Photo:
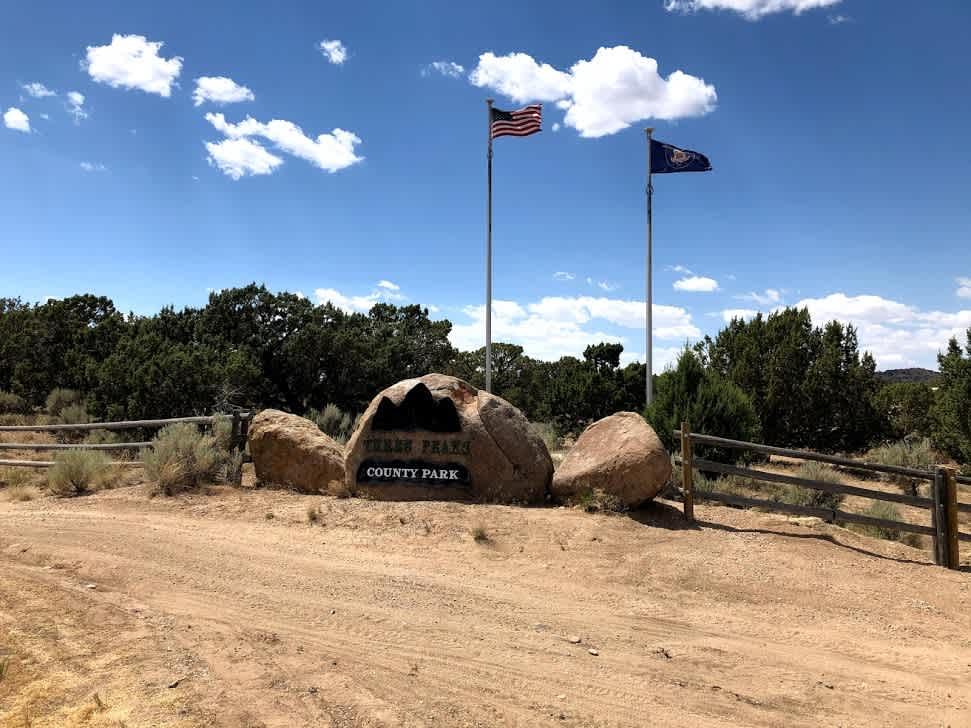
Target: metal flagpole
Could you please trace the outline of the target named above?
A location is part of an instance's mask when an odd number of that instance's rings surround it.
[[[486,252],[486,336],[485,359],[485,390],[491,393],[492,358],[491,345],[492,274],[492,171],[493,151],[492,128],[492,106],[495,100],[490,98],[487,101],[487,121],[488,143],[487,166],[487,229]]]
[[[647,183],[646,196],[647,224],[646,247],[646,329],[645,333],[646,347],[646,404],[649,405],[653,402],[652,357],[652,296],[653,292],[652,275],[652,200],[653,196],[652,173],[652,136],[653,128],[645,128],[647,139]]]

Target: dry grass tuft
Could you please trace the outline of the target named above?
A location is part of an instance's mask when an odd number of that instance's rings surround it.
[[[608,513],[614,513],[623,512],[627,509],[623,502],[616,496],[606,492],[598,488],[590,488],[582,492],[576,497],[575,504],[584,510],[589,513],[603,512]]]
[[[328,495],[341,499],[349,498],[353,495],[350,490],[344,482],[340,480],[331,480],[328,484],[325,490]]]
[[[6,500],[13,502],[25,502],[33,500],[41,496],[41,490],[35,486],[26,484],[18,484],[9,486],[3,491],[3,495]]]
[[[319,522],[320,518],[320,512],[318,506],[313,504],[307,506],[307,519],[309,524],[313,525]]]
[[[491,541],[491,538],[485,528],[482,525],[472,528],[471,533],[473,540],[478,543],[487,543]]]

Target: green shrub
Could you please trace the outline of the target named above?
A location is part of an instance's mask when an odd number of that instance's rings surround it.
[[[65,405],[59,414],[59,418],[62,423],[71,425],[80,424],[86,424],[91,421],[91,417],[83,403]]]
[[[312,408],[306,413],[306,418],[316,423],[319,429],[326,434],[341,443],[345,443],[353,432],[357,419],[352,417],[349,413],[342,411],[337,405],[330,403],[321,411]]]
[[[163,428],[153,441],[152,447],[144,452],[145,473],[156,483],[157,492],[169,496],[214,480],[225,463],[225,454],[217,447],[215,437],[201,433],[195,425],[188,423],[176,423]]]
[[[890,527],[859,524],[856,528],[863,534],[873,537],[900,542],[910,546],[916,547],[920,545],[920,539],[917,534],[902,532]],[[899,511],[893,503],[882,501],[873,501],[869,507],[864,511],[864,515],[885,520],[902,521]]]
[[[542,439],[548,450],[551,453],[559,449],[560,443],[560,439],[554,424],[549,422],[530,423],[531,430],[541,439]]]
[[[8,413],[4,414],[0,414],[0,426],[21,426],[27,424],[27,417],[22,414],[15,414]]]
[[[70,406],[80,405],[83,403],[80,393],[72,389],[60,388],[56,388],[48,394],[45,403],[45,408],[48,414],[56,417],[61,415],[64,409]]]
[[[31,475],[28,468],[12,467],[0,468],[0,484],[9,487],[19,486],[28,483],[31,479]]]
[[[52,494],[63,497],[82,495],[102,487],[106,483],[110,470],[110,459],[100,451],[72,450],[56,454],[54,461],[54,465],[48,469],[48,489]]]
[[[868,461],[885,465],[930,470],[934,464],[938,461],[938,457],[932,446],[931,442],[927,437],[918,439],[906,439],[876,447],[867,452],[865,457]],[[883,474],[882,478],[887,481],[896,484],[911,494],[916,495],[920,483],[924,481],[903,475],[891,474]]]
[[[676,367],[657,378],[657,390],[655,400],[646,410],[644,415],[669,450],[678,448],[673,432],[680,429],[682,421],[688,421],[693,432],[746,441],[758,441],[761,435],[758,417],[750,399],[738,386],[711,370],[706,370],[696,354],[686,348],[678,358]],[[728,462],[746,459],[746,451],[697,445],[694,453],[699,458]]]
[[[10,414],[17,415],[26,413],[28,409],[27,404],[24,399],[15,394],[0,390],[0,414]]]
[[[785,485],[780,490],[779,500],[786,503],[830,510],[837,510],[842,504],[845,496],[840,493],[833,493],[797,486]],[[822,463],[814,461],[807,461],[800,466],[796,474],[800,478],[819,481],[825,483],[838,484],[842,482],[838,473],[832,468]]]
[[[212,435],[218,448],[227,452],[229,452],[233,445],[232,436],[233,424],[231,418],[220,417],[213,422],[212,429]]]
[[[874,404],[880,417],[886,422],[887,436],[898,439],[913,435],[926,436],[932,432],[933,424],[931,413],[935,400],[935,393],[930,384],[923,382],[897,382],[882,385],[874,397]]]

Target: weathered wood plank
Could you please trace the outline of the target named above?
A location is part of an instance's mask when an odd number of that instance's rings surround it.
[[[810,460],[870,471],[900,475],[930,481],[934,479],[934,473],[930,471],[878,464],[844,457],[829,455],[802,450],[798,450],[734,440],[695,433],[690,433],[690,437],[693,443],[719,446],[734,449],[743,449],[761,453]],[[680,431],[675,431],[675,436],[680,436]]]
[[[55,464],[54,461],[11,460],[4,459],[0,459],[0,466],[5,467],[21,467],[44,468],[51,467]],[[117,466],[141,466],[144,464],[140,461],[111,461],[108,465]]]
[[[44,451],[67,450],[118,450],[151,448],[152,442],[131,442],[133,443],[77,444],[29,443],[0,443],[0,450],[23,450]]]
[[[201,416],[147,420],[108,422],[103,422],[69,425],[30,425],[0,426],[0,432],[50,432],[71,431],[114,430],[142,428],[158,428],[169,424],[183,422],[202,424],[209,424],[218,419],[230,419],[232,415],[216,415],[214,416]],[[254,413],[246,412],[238,414],[241,418],[250,419]]]
[[[839,493],[892,502],[900,503],[922,508],[929,509],[934,506],[931,499],[898,493],[892,493],[843,484],[835,484],[736,466],[695,458],[694,465],[698,470],[752,478],[758,480],[809,488],[826,492]]]
[[[860,515],[843,511],[804,506],[760,499],[756,499],[710,491],[697,490],[696,494],[699,498],[718,501],[732,505],[739,505],[749,507],[758,507],[770,510],[815,516],[831,522],[850,522],[933,536],[933,528],[903,522]]]

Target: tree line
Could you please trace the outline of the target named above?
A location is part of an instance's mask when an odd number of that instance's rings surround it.
[[[231,406],[274,407],[301,414],[333,404],[348,412],[361,412],[377,392],[397,381],[435,371],[453,374],[481,388],[484,380],[484,350],[459,351],[449,343],[450,321],[429,319],[428,308],[377,303],[366,313],[348,313],[328,303],[316,305],[303,297],[254,284],[212,293],[205,307],[165,308],[153,316],[124,315],[108,298],[87,294],[35,304],[0,298],[0,413],[41,407],[52,390],[63,387],[82,393],[91,416],[102,419],[139,419],[204,414]],[[833,321],[815,327],[806,309],[787,309],[746,321],[737,318],[716,334],[683,351],[674,367],[655,377],[656,401],[645,410],[645,365],[637,362],[621,366],[622,345],[607,342],[588,346],[580,358],[568,356],[552,362],[530,358],[519,345],[499,343],[493,345],[493,391],[519,406],[532,421],[552,422],[561,433],[578,432],[588,423],[619,410],[642,411],[666,441],[684,418],[698,431],[826,451],[852,451],[911,434],[928,435],[943,452],[965,462],[971,461],[971,329],[964,349],[954,340],[939,357],[940,379],[933,383],[881,385],[872,356],[860,352],[855,328]]]

